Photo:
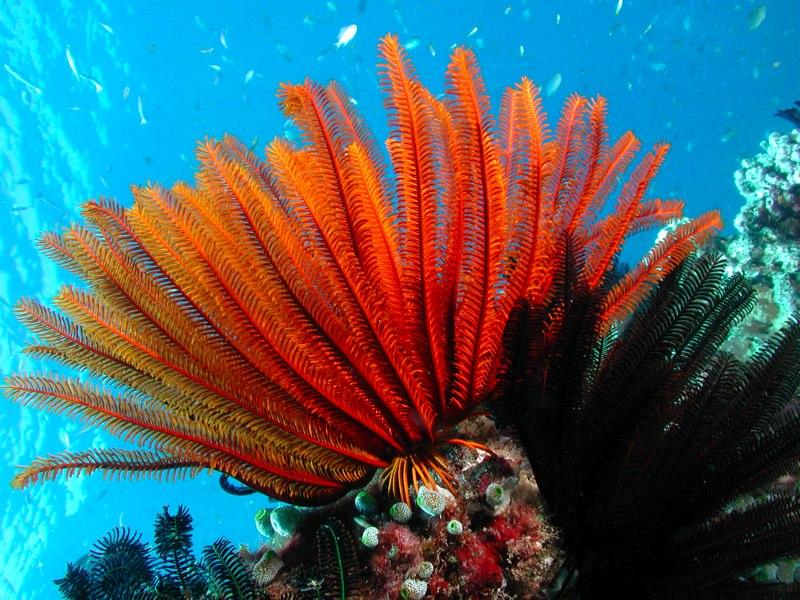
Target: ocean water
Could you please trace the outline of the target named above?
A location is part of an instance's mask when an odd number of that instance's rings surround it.
[[[503,1],[499,2],[332,0],[327,2],[239,1],[0,0],[0,292],[0,375],[33,368],[19,352],[29,337],[11,314],[19,297],[50,298],[70,277],[36,252],[36,237],[77,220],[82,201],[106,195],[130,203],[129,185],[192,179],[195,141],[230,133],[261,149],[272,137],[297,135],[276,108],[275,91],[281,81],[337,79],[342,83],[381,138],[387,130],[375,68],[378,36],[395,31],[405,44],[424,83],[441,92],[448,53],[455,44],[474,47],[495,106],[504,87],[527,74],[545,90],[545,108],[554,121],[564,100],[571,92],[608,97],[611,135],[633,128],[646,146],[666,139],[673,148],[651,191],[653,196],[685,199],[690,216],[718,206],[729,226],[742,202],[731,176],[743,157],[754,155],[769,131],[788,131],[790,125],[772,115],[800,97],[800,1],[688,0]],[[155,513],[165,506],[187,505],[195,518],[195,542],[204,546],[223,534],[235,543],[258,544],[252,515],[270,500],[259,496],[231,497],[220,490],[215,475],[171,483],[110,481],[97,474],[15,491],[0,482],[0,599],[58,598],[52,581],[109,529],[120,524],[142,531],[149,538]],[[0,481],[8,481],[18,466],[47,453],[104,446],[114,441],[77,423],[3,402],[0,412]],[[635,261],[652,242],[652,233],[632,240],[622,258]]]

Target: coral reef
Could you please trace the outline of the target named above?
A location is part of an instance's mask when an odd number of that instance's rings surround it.
[[[738,234],[726,240],[720,240],[718,247],[728,255],[731,267],[744,273],[752,283],[759,298],[758,306],[740,327],[729,346],[742,358],[757,347],[758,340],[771,333],[794,311],[799,308],[800,288],[800,130],[796,129],[788,134],[772,133],[762,145],[763,152],[742,162],[742,166],[734,175],[735,182],[745,201],[734,222]]]
[[[551,566],[559,560],[559,546],[554,530],[542,517],[537,493],[530,486],[532,472],[510,430],[498,431],[491,418],[477,416],[459,425],[458,435],[468,435],[486,446],[491,452],[476,452],[460,447],[448,449],[447,456],[455,471],[455,496],[439,485],[436,490],[420,488],[425,501],[414,507],[392,501],[374,481],[368,488],[329,507],[305,511],[296,535],[278,547],[270,543],[253,554],[249,562],[255,569],[265,553],[280,559],[282,567],[274,578],[258,583],[256,591],[268,598],[338,598],[338,575],[330,569],[324,574],[319,560],[302,551],[314,537],[320,537],[320,525],[334,518],[338,524],[338,536],[350,550],[348,598],[429,598],[433,599],[482,598],[540,598]],[[501,488],[504,503],[487,502],[486,489]],[[363,501],[367,493],[376,503]]]

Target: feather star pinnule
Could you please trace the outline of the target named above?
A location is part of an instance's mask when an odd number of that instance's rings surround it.
[[[378,145],[344,92],[335,84],[283,85],[279,93],[282,109],[303,131],[302,147],[277,139],[268,148],[265,163],[232,137],[201,143],[196,185],[136,187],[130,209],[104,198],[83,205],[85,223],[42,238],[44,252],[88,283],[89,291],[65,285],[50,306],[22,299],[16,311],[39,340],[26,351],[93,375],[96,381],[41,374],[8,377],[4,391],[17,402],[82,419],[143,448],[64,452],[34,461],[13,479],[16,488],[65,474],[102,470],[113,474],[179,476],[213,468],[273,497],[298,504],[323,504],[365,483],[378,468],[390,493],[408,501],[411,487],[450,483],[442,444],[476,445],[453,437],[451,428],[494,392],[503,360],[503,335],[513,307],[522,300],[545,311],[554,306],[568,252],[584,252],[588,286],[608,285],[616,257],[629,234],[673,221],[682,215],[682,202],[644,198],[668,148],[657,144],[619,185],[640,146],[630,131],[609,144],[605,123],[606,101],[572,95],[552,136],[537,87],[526,78],[505,92],[498,120],[494,119],[473,52],[457,47],[447,70],[445,99],[439,99],[419,82],[396,36],[381,40],[381,80],[390,123],[387,166]],[[709,213],[677,227],[614,286],[602,316],[608,326],[630,314],[646,291],[721,225],[718,213]],[[607,216],[598,216],[611,194],[617,204]]]

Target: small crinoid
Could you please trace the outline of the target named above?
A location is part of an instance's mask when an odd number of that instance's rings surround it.
[[[456,48],[447,71],[446,97],[440,100],[419,82],[396,37],[382,40],[382,81],[390,123],[389,166],[352,104],[337,85],[284,85],[279,93],[282,109],[303,131],[303,146],[276,139],[268,148],[265,163],[232,138],[202,143],[196,185],[135,187],[132,208],[106,200],[88,202],[82,211],[87,223],[42,238],[44,251],[89,284],[89,291],[66,285],[55,299],[56,311],[29,299],[18,304],[17,313],[40,339],[28,351],[96,376],[103,386],[81,377],[15,376],[6,380],[5,391],[18,402],[77,417],[145,447],[141,450],[95,450],[63,453],[36,461],[13,479],[17,488],[62,474],[100,470],[131,474],[180,475],[215,468],[275,498],[307,505],[327,503],[368,480],[376,469],[389,467],[384,479],[394,495],[407,498],[410,486],[431,482],[431,471],[448,480],[438,436],[493,393],[502,361],[502,339],[513,307],[522,297],[538,308],[554,307],[550,324],[554,328],[565,308],[552,302],[566,256],[579,252],[588,262],[587,285],[602,287],[626,236],[681,216],[681,202],[645,199],[645,192],[667,152],[663,144],[647,154],[615,193],[640,144],[630,131],[611,144],[605,131],[605,99],[570,96],[554,136],[550,135],[536,87],[526,79],[506,93],[496,122],[473,53]],[[621,281],[604,319],[614,321],[720,223],[712,213],[677,229],[654,257]],[[606,200],[614,194],[617,206],[600,219]]]

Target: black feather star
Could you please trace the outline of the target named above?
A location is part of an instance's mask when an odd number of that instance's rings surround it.
[[[795,316],[746,363],[718,350],[734,325],[753,307],[753,294],[740,276],[728,276],[724,259],[707,255],[687,260],[651,292],[627,324],[608,331],[600,318],[609,300],[606,290],[591,292],[582,284],[580,258],[576,257],[561,283],[563,320],[557,332],[549,331],[544,317],[520,311],[517,331],[537,332],[507,340],[518,366],[508,374],[507,402],[499,404],[513,414],[547,507],[562,532],[568,554],[553,589],[564,596],[659,598],[800,598],[800,583],[756,582],[755,569],[767,563],[800,558],[800,497],[771,486],[779,477],[800,472],[800,411],[794,398],[800,379],[800,324]]]
[[[87,557],[78,564],[68,563],[66,575],[55,582],[63,598],[70,600],[183,600],[191,599],[254,600],[255,592],[251,573],[244,565],[237,551],[228,540],[220,539],[202,550],[203,561],[196,561],[192,549],[192,519],[186,507],[180,506],[175,515],[171,514],[166,506],[155,520],[154,557],[149,545],[141,541],[141,535],[126,528],[115,528],[95,544]]]

